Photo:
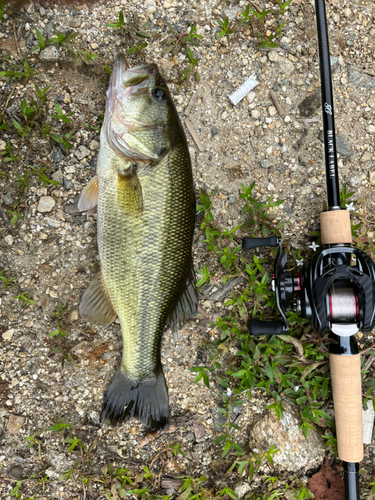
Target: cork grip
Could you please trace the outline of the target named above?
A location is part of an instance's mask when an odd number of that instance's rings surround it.
[[[335,417],[338,452],[340,459],[346,462],[360,462],[363,458],[362,404],[361,379],[360,355],[345,355],[329,354]]]
[[[351,244],[352,240],[350,218],[350,213],[346,210],[331,210],[333,211],[322,212],[320,215],[321,237],[321,241],[323,245],[340,244]]]

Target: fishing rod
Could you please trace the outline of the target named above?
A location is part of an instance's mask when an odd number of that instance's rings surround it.
[[[305,262],[300,273],[286,272],[287,255],[282,253],[282,239],[275,236],[267,238],[242,238],[242,248],[246,250],[262,247],[278,247],[278,252],[275,260],[273,286],[276,298],[276,304],[282,318],[282,322],[253,320],[248,324],[251,336],[286,334],[288,327],[285,312],[294,310],[311,321],[313,330],[321,334],[329,334],[329,356],[335,417],[338,452],[339,457],[343,462],[346,500],[360,500],[359,483],[359,464],[363,458],[361,370],[359,348],[354,336],[358,331],[369,332],[375,327],[375,264],[363,251],[352,247],[350,216],[349,211],[341,209],[334,118],[334,112],[328,37],[325,7],[325,0],[315,0],[320,65],[325,164],[327,192],[327,210],[320,214],[321,238],[321,248],[310,261]]]

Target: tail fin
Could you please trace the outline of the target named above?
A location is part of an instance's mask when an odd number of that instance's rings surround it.
[[[121,368],[115,375],[110,384],[105,395],[100,419],[103,423],[107,418],[112,421],[117,422],[125,419],[129,417],[138,416],[140,421],[146,428],[154,430],[169,428],[169,404],[167,388],[164,375],[161,369],[151,377],[140,381],[135,381],[129,378],[127,374],[122,372]]]

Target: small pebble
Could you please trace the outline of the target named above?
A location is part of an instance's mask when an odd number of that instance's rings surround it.
[[[10,246],[14,243],[14,239],[12,235],[8,234],[10,235],[7,235],[4,239],[5,242]]]
[[[51,212],[55,205],[55,201],[52,197],[48,196],[42,196],[39,201],[37,208],[38,212],[43,213]]]

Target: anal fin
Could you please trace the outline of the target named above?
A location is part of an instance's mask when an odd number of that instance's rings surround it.
[[[99,188],[98,177],[99,176],[95,175],[83,190],[80,197],[78,204],[78,211],[85,211],[89,210],[93,208],[97,205],[98,201],[98,196]]]
[[[173,333],[188,320],[196,316],[198,305],[198,295],[196,287],[196,280],[192,263],[185,283],[182,288],[177,302],[168,319],[168,323]]]
[[[79,311],[82,319],[90,323],[98,325],[107,326],[113,322],[117,316],[116,310],[115,311],[102,283],[101,274],[100,272],[94,279],[84,294],[79,307]]]

